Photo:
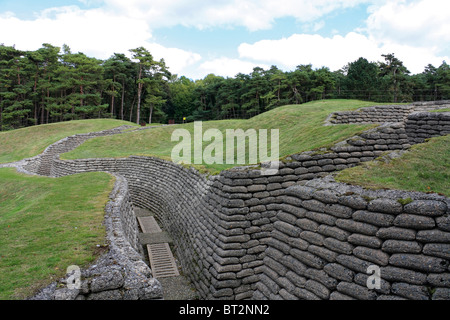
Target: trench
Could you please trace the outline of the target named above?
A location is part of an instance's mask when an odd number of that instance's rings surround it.
[[[330,173],[372,160],[388,151],[404,150],[430,137],[448,134],[449,113],[410,115],[404,123],[387,123],[347,140],[319,153],[305,152],[287,157],[276,176],[263,176],[258,169],[238,168],[221,172],[218,176],[207,177],[195,171],[157,158],[136,156],[120,159],[88,159],[65,161],[59,160],[59,154],[66,151],[63,147],[53,154],[50,169],[51,177],[99,170],[121,175],[127,180],[131,202],[135,209],[134,220],[140,215],[154,216],[160,227],[173,242],[171,247],[180,270],[189,284],[196,288],[192,298],[207,299],[378,299],[450,297],[447,281],[449,262],[448,252],[450,200],[442,196],[411,192],[389,191],[373,192],[324,180]],[[378,291],[368,291],[363,285],[364,266],[374,263],[382,266],[391,274],[386,286]],[[173,278],[161,278],[163,287],[176,288],[179,284]],[[135,220],[135,230],[129,230],[130,237],[143,238]],[[35,161],[30,161],[22,166],[32,170],[41,170]],[[432,217],[427,217],[423,207],[435,209]],[[396,199],[410,199],[411,203],[400,204]],[[407,221],[397,222],[396,215],[403,216]],[[401,234],[391,231],[401,225]],[[419,223],[411,220],[421,216]],[[429,293],[429,287],[433,288],[433,297]],[[404,248],[406,239],[410,247]]]
[[[149,210],[141,208],[134,207],[134,211],[140,227],[140,232],[138,236],[140,244],[143,248],[145,262],[149,265],[153,272],[153,276],[157,278],[163,287],[163,298],[166,300],[195,300],[198,296],[193,286],[182,273],[181,266],[176,255],[171,254],[176,251],[173,247],[173,241],[164,230],[159,227],[159,223],[154,217]],[[162,255],[158,256],[158,247],[164,247]],[[156,252],[152,252],[151,246],[156,246]]]

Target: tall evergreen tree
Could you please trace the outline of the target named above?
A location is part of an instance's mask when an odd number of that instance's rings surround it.
[[[151,54],[146,48],[142,47],[137,47],[139,48],[129,50],[133,53],[132,59],[138,60],[139,67],[137,81],[138,88],[137,91],[137,111],[136,124],[141,122],[140,118],[141,112],[141,103],[144,86],[149,82],[149,77],[154,66],[158,62],[156,62]]]
[[[13,47],[8,47],[0,45],[0,102],[1,124],[3,128],[3,122],[8,122],[12,128],[17,128],[23,126],[29,125],[28,121],[33,103],[30,97],[31,88],[30,88],[27,75],[28,60],[25,55],[25,52],[18,50]]]
[[[347,97],[359,99],[364,100],[369,100],[373,99],[373,97],[378,87],[378,67],[376,63],[370,62],[366,59],[361,57],[356,61],[349,64],[348,67],[347,75],[344,81],[343,85],[347,93]]]
[[[393,102],[396,103],[398,102],[401,91],[401,87],[405,84],[406,76],[410,73],[408,69],[404,66],[402,61],[395,57],[393,53],[389,54],[384,54],[381,56],[385,58],[385,61],[379,64],[380,71],[380,75],[382,76],[385,83],[388,89],[393,92]]]
[[[442,99],[450,99],[450,66],[444,61],[439,67],[436,72],[437,83],[436,84],[437,90],[439,93],[439,98]],[[436,98],[438,98],[437,95]]]
[[[144,116],[150,121],[163,121],[167,118],[180,121],[185,117],[189,120],[207,120],[229,118],[247,118],[281,105],[293,103],[298,104],[318,99],[333,98],[350,98],[384,102],[391,101],[398,102],[402,101],[450,99],[450,67],[445,61],[438,67],[428,64],[421,74],[411,75],[401,61],[392,54],[381,55],[385,60],[376,64],[361,58],[334,72],[325,67],[313,69],[312,65],[298,65],[294,71],[283,72],[274,65],[267,70],[256,66],[249,74],[238,73],[235,77],[227,78],[211,74],[200,80],[193,81],[182,76],[171,75],[163,59],[156,61],[147,49],[141,47],[131,50],[133,60],[122,54],[116,53],[104,62],[81,53],[72,53],[69,46],[64,45],[60,48],[44,43],[40,49],[33,51],[23,51],[0,44],[0,131],[32,125],[75,119],[102,117],[113,117],[124,119],[127,112],[130,120],[140,123]]]
[[[64,64],[66,68],[64,71],[68,74],[68,89],[71,91],[66,98],[71,107],[71,113],[66,115],[67,118],[75,119],[79,117],[84,118],[91,116],[96,116],[101,117],[109,105],[101,104],[101,91],[103,83],[103,69],[101,65],[102,61],[97,59],[88,57],[82,53],[78,53],[74,54],[69,51],[63,55]]]

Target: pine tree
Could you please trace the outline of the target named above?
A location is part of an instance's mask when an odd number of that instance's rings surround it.
[[[410,73],[407,69],[403,64],[403,62],[398,59],[392,54],[384,54],[381,56],[385,58],[385,62],[379,63],[380,73],[388,87],[393,93],[393,102],[397,104],[399,96],[401,93],[401,87],[406,80],[406,76]]]
[[[70,104],[71,108],[71,113],[66,115],[65,118],[75,119],[80,117],[84,118],[97,116],[101,117],[108,106],[107,104],[101,104],[101,90],[103,87],[103,73],[104,69],[101,65],[102,61],[97,59],[88,57],[82,53],[78,53],[74,54],[69,51],[63,55],[65,69],[61,71],[68,74],[68,80],[66,83],[67,88],[72,91],[66,96],[66,103]]]
[[[129,50],[133,53],[133,59],[137,59],[139,64],[139,68],[137,82],[138,86],[137,97],[137,118],[136,123],[140,124],[141,104],[142,96],[144,92],[144,88],[152,84],[152,80],[157,80],[161,81],[170,77],[170,73],[168,72],[167,68],[163,59],[159,61],[155,61],[149,51],[143,47],[138,48]],[[150,121],[153,108],[157,102],[154,98],[152,102],[149,102],[150,110]],[[153,89],[152,90],[150,86],[150,95]],[[153,85],[153,88],[157,88],[157,86]],[[148,100],[152,101],[152,99]]]
[[[1,125],[3,130],[3,124],[16,128],[29,125],[29,116],[33,103],[30,97],[30,93],[31,89],[29,85],[28,65],[28,60],[25,56],[25,52],[17,50],[13,47],[8,47],[0,45],[0,101]]]

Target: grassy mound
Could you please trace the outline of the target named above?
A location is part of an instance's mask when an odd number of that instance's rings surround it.
[[[124,125],[137,125],[130,122],[110,119],[94,119],[90,120],[82,120],[63,122],[45,125],[34,126],[5,132],[0,132],[0,163],[12,162],[35,156],[41,153],[50,145],[68,136],[81,133],[86,133],[110,129]]]
[[[245,131],[249,129],[279,129],[279,149],[280,157],[321,147],[330,146],[336,142],[366,130],[375,125],[353,125],[323,126],[325,120],[330,113],[337,111],[352,110],[373,105],[376,103],[351,100],[321,100],[299,105],[289,105],[280,107],[247,120],[227,120],[202,122],[203,133],[209,129],[219,129],[225,138],[226,129],[241,129]],[[62,155],[61,159],[101,158],[106,157],[126,157],[132,155],[139,155],[154,156],[170,160],[172,149],[179,142],[171,142],[171,137],[173,130],[181,128],[186,129],[191,133],[193,146],[194,128],[193,122],[187,124],[170,126],[113,136],[95,138],[88,141],[81,146],[68,153]],[[236,161],[234,164],[202,164],[209,172],[216,172],[238,165]],[[212,142],[203,142],[204,149]],[[246,148],[247,160],[249,151],[248,144]],[[226,144],[224,140],[224,154],[226,154]],[[268,136],[270,142],[270,132]]]
[[[336,176],[336,180],[342,182],[360,185],[366,188],[374,188],[379,189],[386,188],[407,190],[411,191],[432,192],[440,193],[450,198],[450,135],[446,136],[433,138],[425,143],[412,146],[409,152],[398,158],[392,160],[388,163],[377,161],[368,162],[352,168],[341,171]]]
[[[103,224],[105,206],[114,183],[114,178],[106,173],[89,173],[64,177],[56,179],[18,174],[11,168],[2,168],[0,174],[0,299],[21,299],[33,294],[33,290],[49,284],[58,278],[64,276],[69,265],[83,266],[95,260],[97,245],[103,245],[105,241],[105,232]]]

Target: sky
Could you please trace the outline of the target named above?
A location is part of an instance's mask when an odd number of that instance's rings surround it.
[[[163,58],[172,73],[195,80],[200,79],[211,73],[225,77],[233,77],[239,73],[249,74],[257,66],[267,69],[274,65],[284,71],[292,71],[299,65],[311,64],[315,68],[327,67],[332,71],[338,70],[361,57],[374,62],[383,61],[382,54],[394,53],[404,64],[412,74],[421,73],[429,63],[437,67],[444,61],[450,63],[450,2],[445,0],[235,0],[17,0],[0,0],[0,43],[22,50],[37,50],[46,42],[59,47],[66,43],[74,52],[82,52],[89,56],[106,60],[115,53],[123,53],[131,57],[130,49],[145,46],[157,60]]]

